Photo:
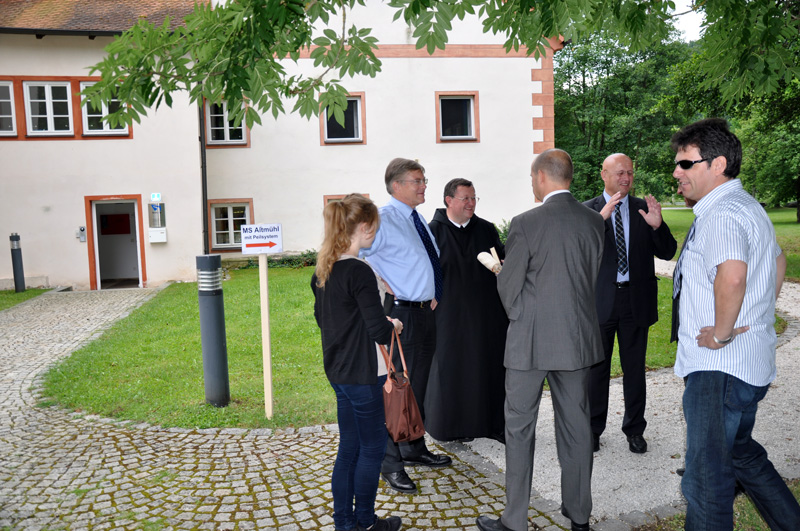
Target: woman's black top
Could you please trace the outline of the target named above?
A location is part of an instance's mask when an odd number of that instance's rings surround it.
[[[375,274],[369,265],[358,259],[346,259],[335,262],[324,288],[317,287],[317,277],[313,274],[310,285],[315,296],[314,315],[321,332],[324,368],[329,381],[336,384],[373,384],[377,383],[378,363],[375,343],[389,344],[393,327],[392,323],[386,319],[381,302]]]

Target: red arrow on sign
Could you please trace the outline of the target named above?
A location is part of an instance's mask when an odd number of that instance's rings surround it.
[[[248,248],[253,247],[268,247],[270,248],[276,246],[277,244],[273,242],[269,242],[265,243],[258,243],[246,244],[247,249]]]

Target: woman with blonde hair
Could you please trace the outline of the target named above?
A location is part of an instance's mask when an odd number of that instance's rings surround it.
[[[390,341],[393,328],[402,332],[402,323],[397,319],[389,320],[383,312],[381,291],[384,283],[366,262],[358,258],[359,249],[371,247],[379,225],[378,209],[373,202],[359,194],[350,194],[341,201],[328,203],[323,212],[325,232],[311,284],[315,297],[314,316],[321,330],[324,369],[337,398],[337,410],[340,440],[331,480],[334,510],[333,519],[337,531],[398,531],[403,523],[399,517],[377,518],[374,509],[381,466],[387,442],[382,387],[386,379],[386,368],[375,343],[385,344]]]

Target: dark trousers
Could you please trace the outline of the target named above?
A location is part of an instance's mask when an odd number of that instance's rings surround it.
[[[605,360],[591,367],[589,381],[589,393],[591,408],[591,423],[593,434],[601,435],[606,427],[608,411],[610,374],[615,335],[618,341],[620,362],[623,373],[623,390],[625,410],[622,426],[622,430],[627,436],[643,434],[647,424],[644,416],[646,404],[646,391],[645,362],[649,327],[636,326],[630,300],[631,292],[629,288],[616,289],[613,308],[608,320],[600,325]]]
[[[430,308],[415,308],[399,306],[392,307],[391,317],[399,319],[404,326],[400,337],[413,391],[424,421],[425,418],[424,403],[427,386],[436,344],[436,333],[435,318],[433,312]],[[387,443],[386,454],[383,461],[381,472],[386,473],[397,472],[404,469],[403,462],[403,457],[412,457],[417,456],[427,451],[424,438],[406,443],[395,443],[390,437]],[[393,363],[398,370],[402,370],[399,353],[395,352]]]

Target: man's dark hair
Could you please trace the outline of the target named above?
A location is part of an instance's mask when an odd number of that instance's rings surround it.
[[[532,169],[534,175],[541,171],[545,173],[552,181],[568,185],[572,182],[573,176],[573,164],[570,155],[565,151],[556,148],[546,150],[537,156],[533,164]]]
[[[392,183],[404,178],[408,172],[417,170],[421,171],[424,176],[425,171],[424,167],[415,160],[400,158],[394,158],[389,164],[386,169],[385,176],[385,181],[387,192],[391,195],[393,194]]]
[[[708,166],[715,157],[722,156],[726,158],[727,163],[724,175],[729,178],[736,178],[740,171],[742,155],[742,149],[740,141],[730,130],[726,120],[719,118],[707,118],[686,126],[672,136],[671,141],[671,148],[676,152],[693,146],[698,148],[701,159],[707,159]]]
[[[473,187],[473,183],[466,179],[460,178],[456,178],[451,180],[446,184],[444,188],[443,199],[446,207],[447,206],[446,197],[455,197],[455,193],[456,193],[459,186],[469,187]]]

